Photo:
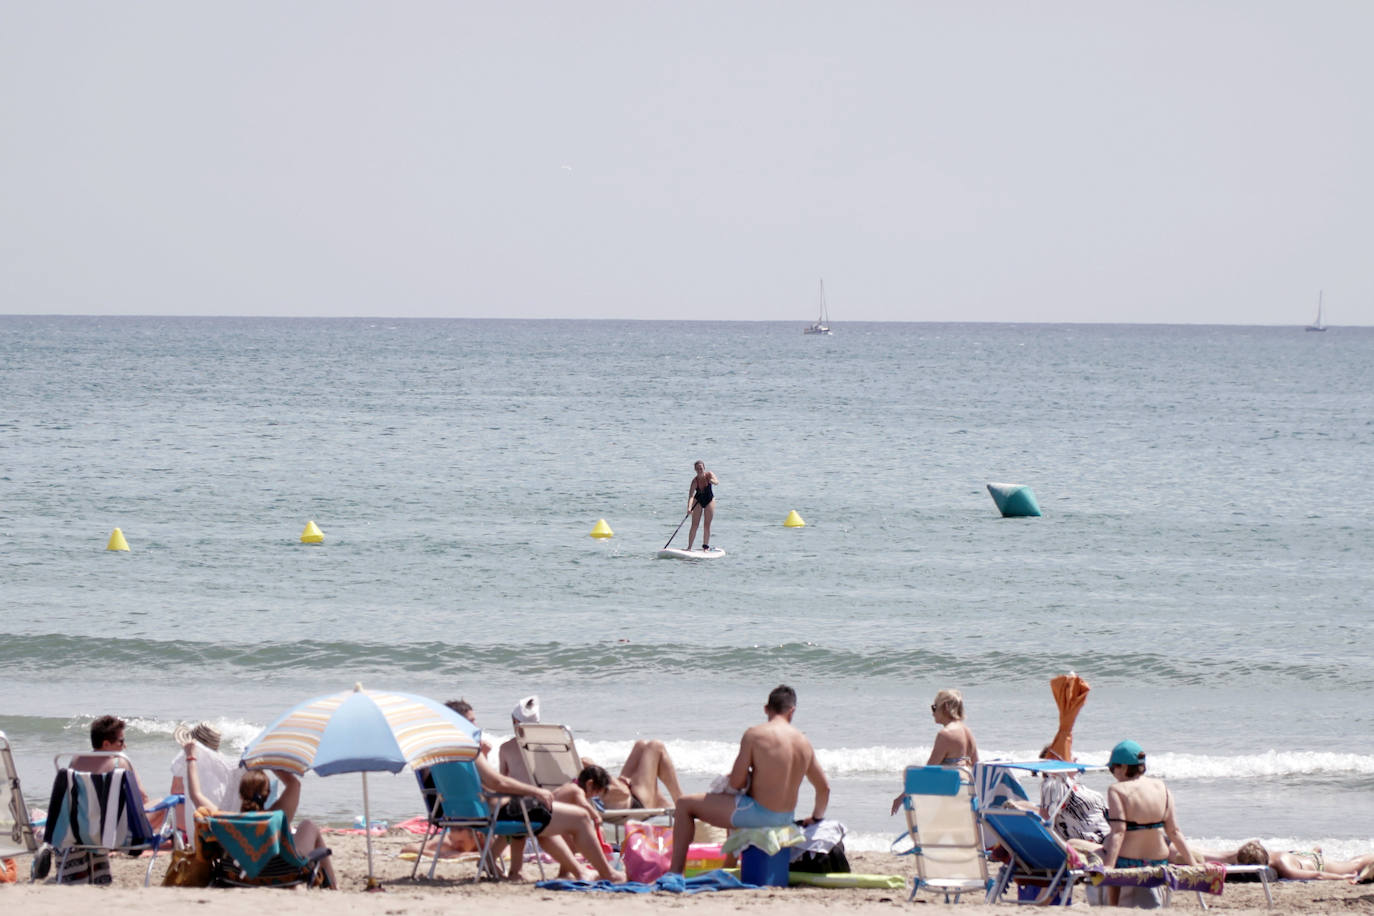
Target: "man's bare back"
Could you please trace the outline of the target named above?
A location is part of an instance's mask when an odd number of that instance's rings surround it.
[[[795,809],[801,783],[814,759],[814,750],[805,735],[782,716],[776,716],[766,722],[749,728],[742,737],[740,752],[731,775],[731,786],[741,790],[769,809],[775,811],[791,811]]]
[[[796,702],[795,692],[785,685],[779,685],[771,694],[764,709],[768,722],[748,728],[741,739],[740,749],[729,776],[729,787],[740,794],[709,793],[682,796],[677,799],[673,838],[673,856],[670,871],[682,873],[697,819],[716,826],[738,828],[790,826],[793,822],[801,782],[804,778],[814,786],[815,802],[812,815],[801,822],[806,826],[822,819],[829,801],[828,781],[808,739],[791,724]]]

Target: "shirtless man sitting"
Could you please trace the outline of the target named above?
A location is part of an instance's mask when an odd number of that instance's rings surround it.
[[[698,818],[717,827],[744,828],[782,826],[793,824],[800,785],[804,777],[813,785],[815,798],[812,816],[801,823],[808,825],[822,819],[829,800],[829,784],[811,744],[804,734],[791,724],[796,704],[796,694],[792,688],[782,685],[773,690],[764,709],[768,722],[748,728],[742,737],[738,754],[729,776],[729,786],[741,794],[699,794],[682,796],[677,799],[673,835],[673,853],[670,872],[683,873]]]

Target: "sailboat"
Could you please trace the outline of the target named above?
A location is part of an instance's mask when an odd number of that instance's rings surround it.
[[[1322,321],[1322,291],[1319,290],[1319,297],[1315,323],[1306,327],[1306,331],[1325,332],[1326,328]]]
[[[820,281],[819,294],[819,312],[817,322],[803,329],[803,334],[832,335],[828,320],[828,312],[824,290],[823,277]]]

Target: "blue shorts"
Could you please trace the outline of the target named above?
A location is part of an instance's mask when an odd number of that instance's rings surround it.
[[[792,824],[796,818],[794,812],[779,812],[769,809],[748,795],[737,795],[735,808],[731,818],[731,826],[737,828],[779,827]]]

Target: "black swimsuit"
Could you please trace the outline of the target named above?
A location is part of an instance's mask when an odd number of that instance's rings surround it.
[[[713,492],[711,484],[709,482],[702,488],[698,488],[695,495],[696,503],[699,507],[704,507],[710,504],[713,500]]]

